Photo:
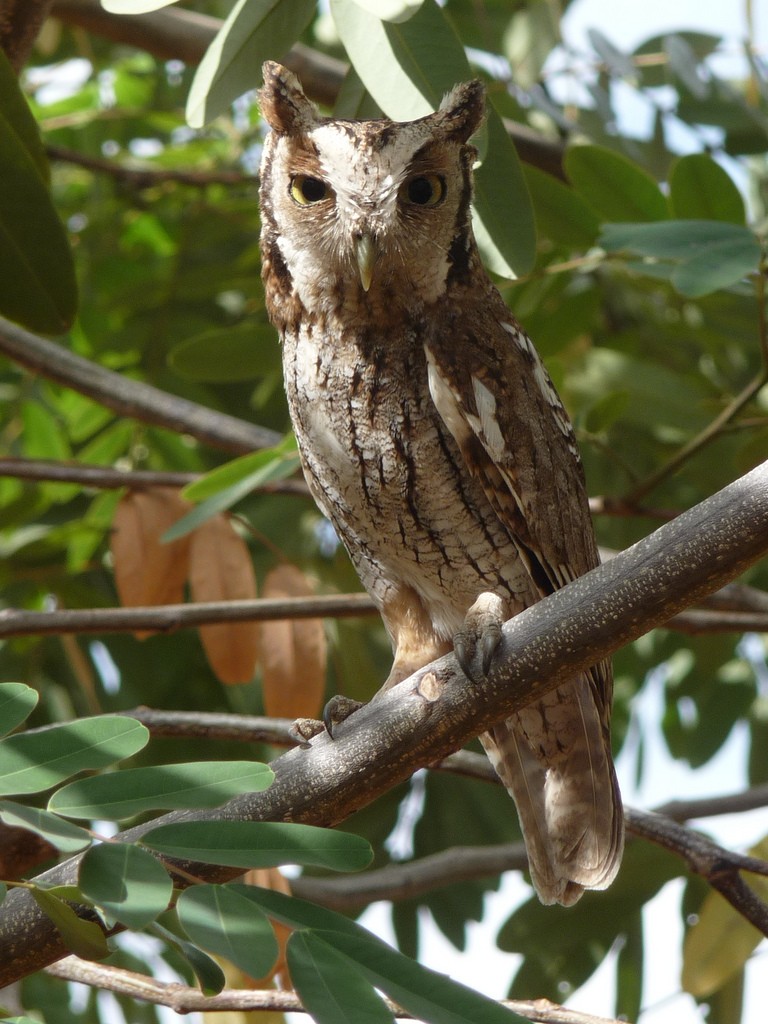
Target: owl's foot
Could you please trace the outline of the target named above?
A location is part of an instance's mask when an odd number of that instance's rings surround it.
[[[505,605],[502,598],[490,592],[485,592],[478,597],[468,611],[462,629],[454,635],[454,653],[464,674],[472,681],[477,681],[486,677],[489,673],[498,647],[502,637],[502,626],[505,619]]]
[[[342,695],[335,695],[324,707],[321,720],[309,718],[299,718],[295,720],[289,730],[290,735],[303,747],[309,746],[309,741],[315,736],[324,731],[333,739],[333,731],[336,726],[362,707],[364,703]]]
[[[342,695],[335,695],[326,704],[323,711],[322,720],[329,737],[333,739],[334,728],[364,706],[364,703]]]

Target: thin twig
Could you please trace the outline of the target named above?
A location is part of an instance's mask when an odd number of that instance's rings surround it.
[[[182,984],[161,982],[134,972],[69,956],[46,969],[49,974],[68,981],[74,981],[143,1001],[168,1007],[176,1013],[269,1010],[276,1012],[307,1012],[294,992],[275,990],[225,990],[214,996],[205,996],[197,989]],[[500,1000],[502,1005],[537,1024],[620,1024],[615,1020],[567,1009],[546,999],[531,1000]],[[399,1019],[410,1020],[415,1019],[391,1001],[385,998],[388,1007]]]
[[[166,605],[157,607],[116,608],[33,612],[11,609],[0,610],[0,637],[30,635],[100,633],[119,631],[152,631],[162,633],[217,622],[268,621],[284,619],[330,617],[338,618],[375,615],[379,613],[367,594],[354,593],[342,595],[326,595],[279,599],[263,599]]]
[[[768,877],[768,862],[729,851],[708,838],[681,825],[662,815],[625,808],[625,821],[630,831],[661,846],[682,858],[692,872],[701,876],[729,902],[737,912],[757,928],[763,935],[768,936],[768,907],[745,882],[738,872],[746,871]]]
[[[87,155],[63,146],[47,144],[45,148],[50,159],[75,165],[98,173],[105,174],[119,181],[129,184],[138,189],[148,188],[168,182],[199,188],[204,188],[212,184],[245,185],[256,186],[258,181],[257,176],[239,171],[218,170],[214,171],[199,171],[161,168],[150,165],[134,166],[125,165],[113,160]]]
[[[29,480],[73,483],[96,489],[122,489],[138,490],[156,487],[184,487],[200,478],[201,473],[136,470],[125,470],[73,461],[63,462],[42,459],[0,458],[0,477],[4,476]],[[298,478],[269,483],[253,490],[262,492],[309,496],[309,491],[304,480]]]
[[[277,599],[263,599],[166,605],[158,607],[117,608],[31,612],[9,609],[0,610],[0,636],[40,635],[70,633],[96,633],[147,630],[166,632],[218,622],[267,621],[286,619],[364,617],[378,615],[378,610],[366,593],[347,594]]]
[[[69,351],[61,345],[42,338],[0,317],[0,351],[22,366],[90,397],[118,414],[191,435],[212,446],[240,454],[277,444],[282,438],[278,433],[211,409],[102,367]]]

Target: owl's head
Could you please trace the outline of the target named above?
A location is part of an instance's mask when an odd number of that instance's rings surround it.
[[[262,246],[268,274],[278,275],[281,293],[291,292],[308,311],[327,313],[350,308],[373,316],[393,307],[418,308],[437,301],[444,294],[451,273],[465,274],[473,245],[470,220],[474,150],[467,142],[483,120],[484,88],[476,81],[454,87],[436,112],[410,122],[397,123],[387,119],[358,121],[322,117],[304,94],[297,77],[277,63],[264,64],[264,86],[260,93],[261,110],[271,129],[265,145],[261,169]]]

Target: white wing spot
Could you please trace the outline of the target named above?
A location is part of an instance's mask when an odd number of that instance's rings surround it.
[[[498,462],[503,459],[506,448],[496,416],[496,399],[490,390],[476,377],[472,377],[472,385],[483,435],[486,447],[494,461]]]
[[[471,435],[472,431],[461,409],[459,397],[442,376],[429,347],[425,346],[425,351],[428,367],[428,385],[432,399],[439,414],[457,443],[461,444]]]
[[[537,354],[531,340],[526,333],[519,328],[511,324],[502,321],[501,326],[514,340],[520,349],[526,352],[534,358],[537,358]]]

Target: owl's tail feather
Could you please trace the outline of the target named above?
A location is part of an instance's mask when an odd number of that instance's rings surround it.
[[[540,701],[502,723],[480,738],[497,774],[515,800],[528,853],[532,881],[542,904],[573,905],[585,889],[605,889],[613,881],[620,864],[623,848],[623,812],[607,735],[587,679],[582,677],[555,690]]]

